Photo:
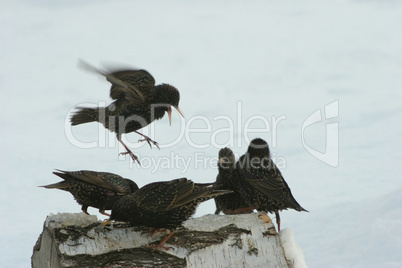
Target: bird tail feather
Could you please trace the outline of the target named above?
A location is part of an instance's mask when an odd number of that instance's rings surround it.
[[[41,187],[49,189],[65,189],[70,187],[72,187],[63,181],[53,184],[46,185],[42,186],[38,186]]]
[[[79,107],[75,112],[70,119],[72,126],[91,122],[98,121],[99,117],[99,108],[87,108]]]

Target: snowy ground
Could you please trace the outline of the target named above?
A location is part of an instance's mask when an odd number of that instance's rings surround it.
[[[295,1],[220,1],[187,2],[177,1],[70,1],[64,3],[44,0],[32,1],[1,1],[0,5],[0,95],[2,102],[0,121],[1,188],[0,205],[3,218],[0,224],[0,267],[29,267],[33,247],[47,214],[61,212],[78,212],[80,208],[68,193],[35,187],[58,181],[52,172],[55,168],[70,170],[86,169],[113,172],[134,180],[141,186],[154,181],[172,179],[185,176],[199,182],[214,181],[217,172],[215,164],[218,150],[228,142],[237,154],[244,154],[248,140],[260,136],[270,143],[273,154],[296,198],[310,213],[282,212],[282,228],[291,227],[310,267],[402,267],[402,241],[400,228],[402,220],[400,168],[402,128],[401,124],[402,50],[402,4],[397,1]],[[104,63],[129,65],[148,69],[158,82],[170,83],[181,91],[180,106],[186,117],[184,121],[175,113],[170,127],[166,117],[151,126],[155,138],[164,148],[150,150],[147,144],[136,144],[138,137],[134,133],[126,136],[141,159],[144,166],[138,167],[127,159],[119,159],[114,136],[94,123],[71,128],[65,123],[69,110],[81,103],[109,103],[108,83],[96,76],[76,68],[79,57],[98,66]],[[214,202],[207,202],[198,209],[197,216],[214,212]],[[312,115],[328,106],[322,120],[314,124]]]

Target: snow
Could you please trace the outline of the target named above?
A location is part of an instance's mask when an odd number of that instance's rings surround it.
[[[47,215],[59,212],[80,212],[80,208],[69,193],[36,187],[58,181],[53,169],[76,170],[84,169],[113,172],[136,181],[139,186],[155,181],[186,177],[199,182],[214,181],[217,173],[216,158],[220,147],[230,146],[238,156],[244,153],[250,139],[260,136],[269,142],[273,155],[298,202],[310,212],[283,211],[281,225],[292,229],[309,267],[402,267],[400,222],[402,216],[400,203],[401,124],[402,48],[401,21],[402,5],[399,1],[330,0],[322,1],[231,1],[187,3],[180,1],[78,1],[60,2],[46,1],[4,1],[0,3],[0,62],[0,96],[2,103],[0,118],[0,167],[1,173],[0,208],[2,212],[0,258],[0,267],[27,267],[36,241]],[[68,113],[75,106],[86,103],[94,105],[109,103],[109,84],[97,76],[77,68],[78,58],[97,66],[122,64],[148,69],[158,83],[170,83],[180,90],[184,120],[174,111],[170,127],[167,116],[143,132],[151,133],[161,145],[161,150],[137,143],[138,135],[130,134],[125,137],[144,165],[139,167],[127,158],[119,158],[116,137],[95,123],[69,128]],[[215,212],[214,201],[208,201],[198,209],[196,217]],[[321,121],[302,128],[312,114],[321,114]],[[332,159],[325,163],[311,155],[308,148],[321,153],[323,159]],[[97,209],[90,208],[89,213],[99,216]]]
[[[298,246],[295,240],[294,233],[290,228],[286,228],[282,230],[279,233],[281,241],[285,254],[286,258],[290,264],[291,267],[296,268],[304,268],[308,267],[305,261],[304,256],[302,249]]]

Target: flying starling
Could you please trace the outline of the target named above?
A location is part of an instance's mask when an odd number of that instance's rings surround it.
[[[236,187],[236,181],[234,177],[238,175],[235,169],[235,163],[236,165],[235,157],[231,149],[227,148],[222,148],[219,152],[218,168],[219,172],[216,179],[216,183],[222,189],[232,190],[234,192],[228,194],[217,196],[214,198],[216,206],[215,214],[219,214],[221,211],[225,214],[245,214],[250,213],[255,209],[248,205],[237,190]]]
[[[144,226],[159,229],[169,229],[173,230],[178,227],[186,220],[193,215],[199,203],[206,201],[218,195],[226,194],[232,192],[227,190],[217,190],[215,185],[211,183],[207,184],[199,184],[185,178],[181,178],[170,181],[150,183],[132,194],[124,196],[116,202],[112,209],[111,215],[109,220],[123,221],[128,222],[133,226]],[[154,250],[161,247],[174,233],[174,230],[158,245],[154,247]]]
[[[72,126],[90,122],[98,122],[102,124],[109,130],[116,133],[117,139],[124,147],[127,151],[121,154],[129,154],[133,159],[139,163],[139,160],[123,142],[121,138],[122,134],[134,132],[144,137],[139,141],[146,141],[151,147],[151,143],[159,148],[158,143],[147,136],[137,131],[138,130],[163,117],[166,111],[168,115],[171,124],[171,112],[173,107],[183,116],[179,108],[180,93],[176,88],[170,85],[166,84],[155,85],[155,80],[150,73],[145,70],[138,70],[132,69],[109,72],[97,69],[81,61],[84,68],[102,75],[112,84],[110,92],[110,96],[114,101],[107,107],[88,108],[79,106],[70,119]]]
[[[121,176],[111,173],[90,171],[84,170],[71,172],[58,170],[60,172],[54,172],[52,173],[60,177],[64,180],[57,183],[43,186],[39,186],[50,189],[58,189],[70,192],[78,203],[82,206],[82,211],[89,215],[87,211],[88,206],[98,208],[100,213],[107,216],[111,215],[104,212],[106,210],[110,210],[117,200],[118,201],[122,196],[134,193],[139,189],[136,183],[129,179],[122,178]]]
[[[240,157],[240,158],[236,165],[236,168],[239,174],[237,178],[238,184],[238,189],[244,199],[251,207],[255,207],[259,211],[275,213],[278,227],[278,231],[280,231],[280,220],[279,211],[290,208],[300,211],[308,211],[301,207],[292,195],[291,191],[280,171],[270,157],[270,153],[268,145],[263,139],[258,138],[251,141],[247,153]]]

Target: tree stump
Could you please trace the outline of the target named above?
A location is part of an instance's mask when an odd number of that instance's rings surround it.
[[[66,267],[224,267],[292,267],[297,263],[305,264],[303,254],[293,254],[291,260],[287,260],[279,237],[272,222],[265,223],[257,213],[238,215],[206,215],[202,217],[190,219],[184,223],[168,241],[165,245],[172,248],[166,250],[162,249],[154,252],[148,248],[144,248],[145,245],[155,244],[168,235],[169,231],[146,233],[148,229],[139,227],[131,227],[125,223],[115,223],[105,226],[94,216],[89,216],[83,213],[59,213],[55,215],[49,215],[45,221],[43,231],[33,249],[32,267],[37,268],[49,267],[53,268]],[[291,239],[287,239],[287,243],[296,243]]]

